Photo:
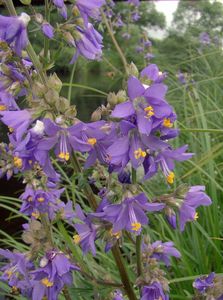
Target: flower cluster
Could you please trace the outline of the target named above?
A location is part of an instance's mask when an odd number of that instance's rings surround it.
[[[221,275],[217,275],[213,272],[207,276],[203,276],[199,278],[198,278],[194,281],[193,286],[196,290],[196,295],[203,297],[202,299],[211,299],[222,300],[223,298],[223,278]]]
[[[185,161],[191,158],[193,154],[187,152],[187,145],[174,149],[170,142],[180,134],[175,125],[176,114],[166,98],[168,88],[163,82],[167,76],[167,72],[161,72],[156,64],[150,64],[140,72],[133,63],[126,66],[127,80],[127,89],[108,95],[108,104],[94,113],[92,122],[83,122],[76,117],[76,110],[67,99],[60,95],[62,84],[56,74],[47,75],[35,53],[29,51],[28,43],[27,27],[30,17],[24,13],[17,17],[0,17],[0,121],[7,129],[8,143],[0,143],[0,176],[9,180],[14,174],[23,180],[24,192],[19,196],[21,203],[20,212],[29,218],[29,222],[23,225],[24,230],[22,238],[30,247],[30,251],[23,253],[0,250],[0,255],[9,261],[2,269],[1,279],[9,284],[13,293],[19,293],[29,299],[38,300],[46,299],[57,300],[63,291],[66,299],[67,286],[73,285],[73,271],[81,271],[83,276],[90,277],[82,268],[84,261],[80,261],[80,255],[73,255],[74,250],[85,255],[90,251],[95,257],[102,243],[105,253],[111,250],[116,260],[123,282],[123,290],[113,290],[111,294],[114,300],[124,299],[126,293],[129,299],[135,292],[130,286],[120,253],[119,246],[125,246],[126,235],[131,241],[137,256],[137,276],[135,282],[140,300],[168,300],[169,288],[166,274],[163,268],[170,266],[172,257],[180,258],[181,254],[174,246],[173,242],[150,241],[147,235],[147,229],[154,213],[163,214],[174,229],[179,225],[180,231],[184,231],[186,223],[197,219],[197,207],[211,205],[211,199],[206,195],[204,186],[181,186],[167,194],[150,199],[141,188],[149,180],[160,172],[165,179],[164,183],[169,189],[175,182],[175,162]],[[57,9],[64,20],[55,28],[38,13],[35,18],[46,38],[52,39],[57,35],[63,38],[70,46],[75,48],[75,53],[71,62],[75,62],[79,55],[91,60],[99,59],[102,54],[102,37],[90,21],[99,21],[104,18],[116,28],[125,26],[121,15],[113,16],[114,1],[110,0],[104,9],[105,0],[77,0],[69,12],[63,0],[53,0],[50,4],[51,9]],[[202,294],[218,290],[217,299],[220,300],[222,296],[219,291],[219,282],[213,273],[206,278],[197,279],[193,286]],[[127,0],[131,18],[134,22],[139,18],[138,9],[140,2],[136,0]],[[137,51],[149,56],[152,44],[147,38],[143,37]],[[55,239],[59,227],[63,232],[65,241],[59,236]],[[20,104],[21,97],[26,100],[27,108]],[[74,233],[72,241],[69,236],[71,229]],[[75,203],[74,211],[70,193]],[[125,38],[129,38],[129,33],[124,32]],[[62,220],[70,230],[63,227]],[[91,207],[86,209],[87,200]],[[116,286],[113,282],[108,284],[112,286]],[[73,185],[78,186],[78,192]]]

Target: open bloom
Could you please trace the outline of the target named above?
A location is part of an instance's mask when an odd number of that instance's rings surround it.
[[[79,270],[79,268],[70,262],[68,258],[60,251],[53,250],[46,253],[45,257],[42,258],[40,262],[40,267],[36,270],[32,272],[33,276],[32,285],[33,289],[32,294],[32,300],[42,300],[44,296],[51,300],[57,299],[59,294],[65,285],[71,285],[73,281],[72,276],[72,270]]]
[[[103,207],[103,211],[102,218],[108,221],[113,224],[112,232],[115,233],[119,232],[124,229],[139,235],[142,229],[142,225],[148,224],[148,219],[145,212],[149,211],[151,212],[155,211],[159,211],[163,209],[165,205],[161,203],[149,203],[147,198],[144,193],[139,194],[139,195],[126,198],[119,204],[114,204]]]
[[[209,276],[204,276],[200,278],[198,278],[194,281],[193,286],[196,289],[201,293],[207,292],[206,291],[207,289],[212,287],[214,286],[214,282],[213,282],[215,277],[215,273],[213,272],[208,275]]]
[[[159,282],[154,282],[150,285],[144,286],[142,290],[142,297],[139,299],[144,300],[168,300],[169,298],[169,296],[164,293],[162,286]]]
[[[168,242],[162,243],[161,241],[157,241],[152,244],[151,245],[152,254],[151,257],[164,262],[166,266],[169,266],[170,264],[170,257],[173,256],[177,258],[180,258],[181,256],[180,252],[175,248],[173,242]]]
[[[28,43],[27,28],[28,22],[30,21],[30,17],[25,13],[23,13],[18,17],[14,17],[0,16],[0,40],[2,40],[8,43],[15,51],[18,55],[21,55],[21,51],[26,47]]]
[[[202,205],[205,206],[209,206],[212,202],[210,198],[205,194],[205,187],[203,186],[192,186],[189,190],[185,196],[185,197],[182,202],[182,204],[179,210],[179,214],[180,230],[183,231],[185,227],[186,222],[195,220],[198,218],[198,214],[196,212],[196,208]]]
[[[28,260],[25,256],[24,254],[20,253],[12,252],[8,250],[6,250],[0,249],[0,256],[2,256],[8,260],[9,260],[9,263],[3,266],[1,270],[3,272],[0,278],[2,280],[8,282],[8,283],[12,288],[12,290],[20,290],[22,294],[22,295],[26,296],[30,295],[30,291],[31,287],[30,288],[29,271],[34,268],[33,263]]]

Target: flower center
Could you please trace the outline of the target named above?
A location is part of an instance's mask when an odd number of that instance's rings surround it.
[[[148,106],[144,108],[144,110],[146,113],[146,118],[149,118],[154,115],[154,110],[152,106]]]
[[[144,158],[146,156],[146,152],[144,151],[140,148],[138,148],[138,149],[134,151],[134,155],[136,159],[138,159],[142,157]]]
[[[4,105],[0,105],[0,111],[5,111],[6,110],[6,106]]]
[[[197,211],[194,216],[194,220],[196,221],[199,217],[199,215]]]
[[[73,240],[75,244],[79,244],[81,240],[81,239],[80,235],[77,234],[73,236]]]
[[[42,197],[40,197],[36,200],[39,200],[37,201],[41,203],[44,202],[45,199]]]
[[[168,128],[172,128],[173,126],[173,124],[169,118],[164,118],[163,122],[163,126]]]
[[[13,158],[14,167],[15,166],[17,168],[22,168],[22,159],[16,156]]]
[[[13,133],[14,131],[15,130],[11,127],[8,127],[10,133]]]
[[[32,215],[35,219],[38,219],[40,215],[39,212],[32,212],[31,216]]]
[[[61,159],[65,159],[63,160],[68,161],[70,157],[70,156],[69,152],[60,152],[58,155],[58,157]]]
[[[174,172],[171,172],[167,175],[169,176],[166,176],[167,181],[169,184],[173,184],[175,176]]]
[[[95,138],[88,138],[88,141],[87,139],[88,144],[92,145],[92,146],[96,144],[97,143],[97,139]]]
[[[47,277],[46,277],[42,279],[41,282],[41,283],[47,287],[52,287],[53,286],[53,282],[50,282]]]
[[[19,290],[16,286],[12,286],[11,293],[14,294],[18,293],[19,291]]]
[[[7,272],[6,273],[8,277],[8,279],[10,279],[13,273],[10,269],[5,271]]]
[[[137,222],[133,223],[131,223],[132,229],[134,231],[139,231],[141,228],[141,223]]]

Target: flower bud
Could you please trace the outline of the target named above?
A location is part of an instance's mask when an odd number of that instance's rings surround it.
[[[91,117],[91,121],[96,122],[94,121],[99,121],[101,119],[102,111],[100,106],[99,108],[98,108],[92,113]]]
[[[51,75],[48,81],[48,84],[49,88],[55,89],[58,92],[60,92],[62,87],[62,83],[60,79],[59,78],[55,72],[53,75]]]
[[[139,72],[136,66],[133,62],[130,62],[132,63],[127,66],[128,74],[129,76],[133,76],[137,77],[139,76]]]
[[[72,9],[72,14],[75,18],[76,17],[80,16],[80,12],[77,6],[75,4]]]
[[[40,24],[42,24],[43,20],[43,15],[39,13],[35,14],[35,21]]]

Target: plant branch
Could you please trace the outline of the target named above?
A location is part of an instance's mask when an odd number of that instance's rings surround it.
[[[117,41],[114,34],[112,29],[106,16],[103,11],[102,9],[101,12],[102,18],[104,22],[109,34],[116,49],[122,61],[126,74],[128,75],[128,67],[127,69],[128,64],[124,54]]]
[[[142,239],[142,235],[141,234],[137,236],[136,239],[136,252],[137,268],[137,273],[139,277],[142,273],[142,263],[141,248]]]
[[[75,62],[72,67],[72,69],[70,79],[68,91],[68,100],[70,104],[71,102],[72,92],[73,82],[75,71],[77,62]]]

